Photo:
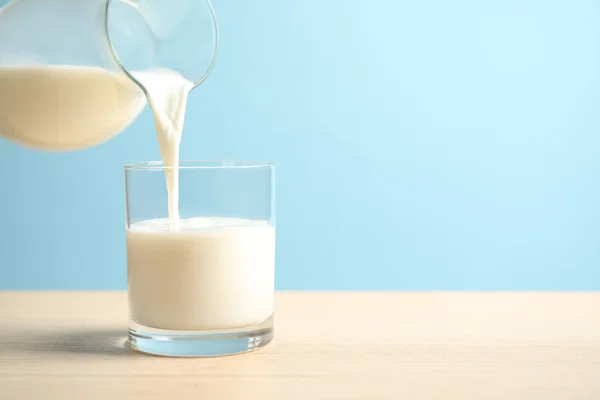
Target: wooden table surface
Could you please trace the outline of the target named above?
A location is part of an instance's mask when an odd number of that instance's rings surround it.
[[[197,359],[162,358],[133,353],[123,346],[127,314],[125,292],[0,292],[0,400],[53,399],[178,399],[265,399],[496,399],[509,400],[600,399],[600,293],[375,293],[331,292],[279,292],[277,296],[275,341],[268,347],[253,353],[219,358]]]

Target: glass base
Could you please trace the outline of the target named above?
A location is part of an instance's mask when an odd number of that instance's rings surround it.
[[[131,324],[128,335],[128,344],[133,350],[154,355],[177,357],[210,357],[230,355],[248,352],[261,348],[270,343],[273,337],[273,321],[272,317],[263,323],[233,330],[205,331],[178,331],[157,329],[143,326],[136,323]]]

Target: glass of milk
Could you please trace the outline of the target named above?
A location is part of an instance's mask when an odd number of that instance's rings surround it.
[[[161,161],[130,164],[125,167],[126,187],[126,232],[130,321],[129,326],[129,344],[134,350],[154,354],[172,356],[214,356],[246,352],[262,347],[271,341],[273,334],[273,318],[275,247],[274,165],[269,163],[238,161],[182,161],[178,167],[165,167]],[[177,169],[179,198],[175,200],[164,181],[171,169]],[[172,213],[173,201],[178,201],[178,218],[175,222]]]

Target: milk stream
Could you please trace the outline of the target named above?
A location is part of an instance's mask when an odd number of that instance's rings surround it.
[[[180,220],[178,207],[179,203],[179,151],[184,122],[185,112],[188,94],[194,84],[175,71],[169,70],[152,70],[154,71],[133,72],[134,77],[146,88],[150,104],[153,111],[157,137],[165,172],[168,197],[168,213],[171,225],[175,229],[179,226]]]

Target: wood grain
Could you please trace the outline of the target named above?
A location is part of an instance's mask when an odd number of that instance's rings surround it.
[[[0,399],[258,399],[530,399],[600,399],[600,293],[418,293],[282,292],[277,294],[276,339],[267,349],[243,355],[208,359],[159,358],[133,353],[123,346],[127,319],[126,296],[123,292],[0,292]]]

